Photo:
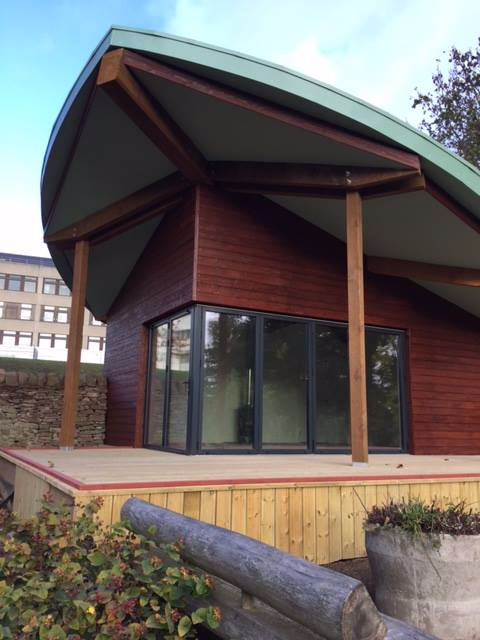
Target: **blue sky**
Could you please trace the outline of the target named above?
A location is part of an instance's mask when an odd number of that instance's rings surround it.
[[[0,251],[42,255],[49,255],[42,241],[40,220],[39,187],[41,165],[51,128],[69,90],[92,51],[112,24],[164,31],[237,50],[292,67],[360,97],[415,125],[419,116],[409,107],[415,87],[428,88],[436,59],[453,44],[461,48],[474,47],[480,32],[480,3],[476,0],[320,0],[135,0],[0,0],[0,69],[2,80],[0,107],[0,210],[3,220]]]

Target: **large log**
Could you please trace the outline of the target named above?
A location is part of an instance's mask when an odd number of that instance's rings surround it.
[[[128,520],[136,532],[147,535],[159,543],[168,543],[183,537],[184,542],[183,557],[192,564],[235,585],[248,594],[252,594],[284,615],[328,640],[384,640],[387,630],[382,619],[362,582],[292,556],[275,548],[242,535],[189,518],[131,497],[122,508],[122,518]],[[152,535],[147,530],[153,525],[157,531]]]

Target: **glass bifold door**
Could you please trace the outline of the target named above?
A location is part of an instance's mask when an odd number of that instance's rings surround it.
[[[149,417],[146,444],[151,446],[181,450],[185,450],[187,441],[189,402],[191,340],[191,315],[189,313],[156,326],[151,335],[148,410]]]
[[[194,311],[154,326],[151,337],[146,445],[190,452],[255,452],[348,450],[350,446],[348,360],[348,333],[346,325],[262,314],[198,307]],[[372,450],[400,450],[404,448],[403,373],[404,336],[402,332],[388,329],[366,328],[367,390],[369,445]]]

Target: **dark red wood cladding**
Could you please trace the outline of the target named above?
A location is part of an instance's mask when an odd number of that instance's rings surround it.
[[[162,221],[130,276],[107,318],[107,345],[105,367],[108,383],[108,399],[106,433],[106,440],[108,444],[141,446],[141,435],[138,430],[141,425],[142,403],[145,375],[145,324],[192,301],[193,284],[194,230],[194,194],[192,193],[178,210],[168,213]]]
[[[197,258],[196,297],[199,302],[257,310],[343,321],[347,318],[346,255],[343,243],[266,199],[235,194],[223,194],[207,188],[201,188],[197,205],[199,218]],[[407,330],[408,340],[407,362],[410,400],[410,449],[412,453],[467,454],[480,453],[480,320],[429,292],[411,281],[367,273],[365,285],[366,320],[368,324]]]
[[[268,200],[255,196],[222,193],[202,186],[180,210],[171,213],[163,220],[129,279],[108,318],[106,368],[109,381],[107,440],[110,444],[139,444],[139,418],[135,437],[135,405],[143,393],[141,359],[142,332],[145,324],[195,300],[202,303],[333,320],[347,321],[346,257],[343,243]],[[480,320],[407,280],[366,273],[366,320],[368,324],[406,330],[408,339],[407,365],[410,414],[410,449],[411,453],[464,454],[480,453]]]

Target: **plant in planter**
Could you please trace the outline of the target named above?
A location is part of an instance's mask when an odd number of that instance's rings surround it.
[[[410,623],[444,640],[480,640],[480,514],[469,509],[464,502],[444,508],[435,503],[427,504],[419,500],[397,503],[391,502],[381,507],[375,506],[367,514],[365,526],[366,534],[366,548],[374,579],[376,604],[382,612]]]
[[[95,515],[101,502],[97,500],[85,506],[80,517],[73,522],[68,510],[46,501],[38,516],[26,522],[18,522],[9,512],[0,510],[0,639],[47,640],[148,640],[193,638],[197,636],[195,625],[204,623],[214,629],[219,624],[220,612],[213,607],[205,607],[192,611],[186,607],[186,600],[197,597],[207,598],[211,588],[210,576],[196,574],[181,561],[181,547],[178,543],[160,548],[144,537],[133,533],[123,523],[102,530]]]

